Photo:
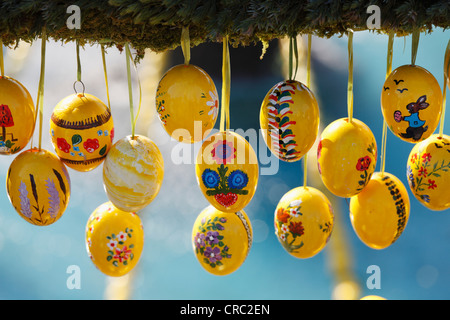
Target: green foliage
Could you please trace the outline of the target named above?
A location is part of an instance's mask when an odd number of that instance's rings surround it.
[[[392,30],[399,36],[409,34],[416,28],[430,32],[436,27],[448,28],[450,19],[450,2],[446,0],[409,0],[403,1],[371,0],[282,0],[216,0],[97,0],[65,1],[43,0],[2,0],[0,4],[0,34],[2,42],[13,47],[20,40],[31,42],[38,38],[44,26],[50,38],[64,42],[78,39],[81,44],[102,42],[108,46],[121,46],[129,41],[141,56],[146,48],[159,52],[173,49],[180,45],[181,29],[185,26],[189,26],[191,45],[195,46],[204,42],[220,42],[225,34],[229,35],[232,46],[247,45],[297,34],[314,34],[321,37],[327,37],[344,34],[348,28],[355,30],[366,30],[366,21],[369,15],[366,11],[369,5],[378,5],[381,10],[381,29],[374,31],[386,33]],[[71,30],[66,27],[66,20],[71,15],[66,12],[68,5],[78,5],[81,9],[81,30]]]

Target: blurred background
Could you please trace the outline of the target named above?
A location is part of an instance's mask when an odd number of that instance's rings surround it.
[[[322,252],[309,259],[297,259],[287,253],[275,237],[273,223],[275,207],[285,192],[303,184],[303,160],[293,163],[278,162],[276,174],[261,175],[255,196],[245,210],[251,221],[254,233],[253,246],[244,264],[236,272],[220,278],[205,271],[195,257],[191,241],[192,226],[197,216],[208,204],[197,185],[193,163],[201,143],[181,147],[191,161],[179,163],[180,145],[168,137],[157,117],[154,102],[156,87],[163,73],[172,66],[185,62],[180,48],[173,51],[159,54],[148,52],[133,75],[135,107],[139,98],[137,76],[142,84],[143,100],[137,126],[137,133],[146,135],[158,145],[165,160],[165,174],[163,184],[157,198],[140,213],[145,229],[145,245],[139,264],[129,275],[119,278],[107,277],[97,270],[87,255],[85,244],[85,228],[88,218],[95,208],[108,200],[103,188],[102,166],[84,174],[68,168],[71,179],[71,197],[69,205],[62,218],[53,225],[40,227],[29,224],[18,215],[8,200],[5,183],[0,183],[0,299],[252,299],[358,299],[366,295],[378,295],[388,299],[450,299],[450,211],[433,212],[427,209],[414,198],[407,184],[405,163],[413,145],[396,138],[389,130],[387,137],[386,171],[396,175],[408,189],[411,205],[411,214],[404,232],[394,244],[383,250],[373,250],[360,241],[351,227],[348,211],[348,199],[337,198],[327,193],[335,209],[335,225],[330,241]],[[231,129],[259,130],[259,112],[263,98],[272,86],[287,77],[287,40],[273,40],[261,60],[262,45],[230,48],[231,66]],[[354,34],[354,117],[366,123],[375,135],[380,151],[383,122],[380,106],[380,96],[385,77],[388,36],[362,31]],[[319,103],[322,129],[335,119],[347,116],[347,36],[326,39],[312,37],[312,89]],[[73,84],[76,79],[76,51],[74,43],[55,42],[50,39],[47,46],[44,101],[43,148],[53,151],[49,134],[49,120],[53,109],[60,100],[73,93]],[[110,47],[106,56],[112,113],[115,121],[115,136],[117,140],[131,133],[125,53]],[[5,48],[5,74],[19,80],[30,92],[36,101],[39,78],[41,44],[39,39],[32,44],[20,43],[15,50]],[[421,34],[416,64],[428,69],[443,86],[443,60],[450,32],[436,29],[431,34]],[[94,44],[81,50],[82,79],[87,92],[107,101],[100,47]],[[191,63],[203,68],[214,80],[220,96],[221,91],[222,45],[206,43],[191,49]],[[393,69],[411,61],[411,37],[394,39]],[[323,188],[317,172],[314,147],[308,155],[308,185]],[[69,289],[66,284],[69,274],[66,269],[73,265],[78,266],[81,273],[81,289]],[[306,72],[305,38],[299,38],[299,71],[296,79],[305,83]],[[367,270],[370,265],[379,266],[381,274],[381,289],[368,289],[366,283],[370,275]],[[6,172],[15,156],[0,156],[0,180],[6,181]],[[269,152],[263,141],[259,139],[253,146],[257,152]],[[450,111],[445,122],[450,126]]]

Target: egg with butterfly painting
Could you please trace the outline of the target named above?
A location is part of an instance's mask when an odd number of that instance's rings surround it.
[[[11,203],[15,209],[23,219],[32,224],[40,226],[45,226],[50,225],[59,220],[68,206],[70,195],[70,178],[65,166],[56,155],[46,150],[34,148],[22,152],[13,160],[7,173],[6,183],[8,196]]]
[[[330,123],[323,131],[320,137],[317,150],[317,162],[320,176],[324,184],[330,192],[337,196],[346,198],[358,194],[367,184],[376,167],[377,151],[376,141],[372,132],[368,126],[360,120],[353,118],[350,122],[348,118],[341,118]]]
[[[408,194],[406,189],[402,182],[395,176],[389,173],[375,172],[366,187],[361,192],[350,199],[350,218],[351,224],[355,232],[361,241],[369,247],[375,249],[383,249],[388,247],[394,243],[402,234],[407,224],[410,213],[410,203]]]
[[[15,154],[22,150],[26,147],[32,136],[34,129],[36,113],[32,97],[26,88],[18,81],[7,76],[0,76],[0,125],[1,129],[0,134],[0,154],[5,155]]]
[[[219,132],[209,137],[203,143],[196,158],[195,171],[198,184],[207,201],[217,209],[226,212],[236,212],[243,209],[251,200],[256,190],[259,176],[259,169],[258,160],[255,152],[249,142],[242,136],[230,131]]]
[[[166,72],[161,79],[158,85],[156,93],[156,110],[165,131],[175,140],[186,143],[194,143],[204,140],[209,133],[213,129],[217,119],[219,107],[218,94],[214,83],[210,76],[200,67],[190,64],[181,64],[173,67]]]
[[[381,105],[382,113],[387,125],[394,134],[405,142],[416,143],[424,140],[433,134],[439,123],[442,107],[442,92],[438,82],[435,78],[428,70],[416,65],[404,65],[392,71],[385,81],[381,95]]]
[[[253,240],[253,233],[251,223],[246,213],[242,210],[235,212],[222,212],[210,205],[199,214],[194,223],[192,231],[192,238],[193,248],[196,258],[205,270],[214,275],[223,276],[234,272],[240,268],[246,259],[251,248]]]
[[[56,153],[65,164],[72,169],[82,172],[90,171],[102,164],[113,142],[114,134],[114,125],[110,109],[99,99],[91,94],[84,93],[70,95],[60,101],[55,107],[51,116],[50,127],[51,140]]]
[[[409,155],[407,163],[407,177],[409,186],[416,199],[426,207],[431,210],[440,211],[450,208],[450,136],[443,134],[442,136],[435,134],[427,139],[416,144],[412,149]]]
[[[293,80],[286,80],[278,83],[270,89],[263,101],[260,110],[260,125],[265,143],[274,155],[280,159],[287,162],[294,162],[300,160],[312,147],[318,135],[319,123],[319,111],[318,104],[311,90],[306,86],[300,82]]]
[[[118,277],[125,275],[135,268],[139,261],[141,256],[144,244],[144,232],[142,223],[140,218],[136,213],[123,211],[117,208],[110,202],[105,202],[96,208],[90,216],[86,225],[85,237],[86,249],[91,260],[98,269],[103,273],[109,276]]]
[[[322,192],[315,188],[309,187],[298,187],[291,190],[284,194],[277,205],[274,216],[275,233],[279,242],[286,251],[294,257],[304,259],[313,257],[323,250],[330,238],[333,229],[334,221],[334,216],[330,201]]]

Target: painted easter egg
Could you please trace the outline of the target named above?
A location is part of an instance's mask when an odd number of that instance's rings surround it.
[[[407,177],[409,186],[416,199],[429,209],[438,211],[450,208],[450,137],[443,134],[441,138],[437,133],[427,139],[416,144],[412,149],[408,158],[407,167]]]
[[[263,100],[260,111],[260,125],[265,143],[269,148],[273,154],[283,161],[292,162],[300,160],[312,147],[317,137],[318,133],[320,119],[318,104],[313,94],[309,88],[300,82],[293,80],[289,80],[278,83],[272,87]]]
[[[14,159],[9,168],[6,181],[8,197],[15,209],[23,219],[32,224],[40,226],[44,226],[52,224],[61,218],[69,202],[71,188],[69,175],[66,168],[57,156],[47,150],[34,148],[22,152]]]
[[[251,223],[247,215],[244,211],[232,212],[222,212],[210,205],[198,215],[193,226],[192,235],[193,249],[197,259],[203,268],[207,271],[215,275],[227,275],[237,270],[244,262],[251,248],[253,236]]]
[[[429,137],[435,130],[439,123],[442,107],[442,93],[438,82],[430,72],[420,66],[414,65],[405,65],[396,69],[389,75],[384,84],[381,95],[381,107],[383,116],[390,130],[398,137],[407,142],[416,143]]]
[[[325,128],[321,135],[317,150],[318,168],[323,182],[329,191],[340,197],[350,197],[360,192],[367,184],[376,166],[377,150],[376,141],[373,134],[368,126],[354,117],[350,123],[347,118],[342,118],[334,121]]]
[[[303,259],[312,257],[319,253],[326,245],[332,233],[334,218],[333,212],[330,201],[321,191],[311,187],[297,187],[284,194],[276,207],[274,217],[275,233],[280,243],[286,251],[294,257]]]
[[[173,139],[186,143],[192,143],[204,140],[216,123],[219,108],[218,95],[214,82],[211,78],[204,70],[197,66],[191,64],[187,65],[183,64],[172,67],[164,74],[158,85],[156,95],[156,109],[160,120],[165,130]]]
[[[114,125],[110,110],[101,100],[92,95],[86,93],[82,94],[71,94],[59,102],[52,112],[50,124],[50,132],[53,145],[57,154],[64,163],[69,167],[77,171],[86,172],[94,169],[100,165],[104,160],[112,144],[114,136]]]
[[[141,135],[135,135],[134,140],[131,135],[123,138],[115,143],[109,151],[103,166],[103,180],[106,193],[110,201],[118,208],[124,211],[138,211],[142,209],[152,202],[159,192],[163,180],[164,172],[164,161],[161,153],[159,149],[153,141],[146,137]]]
[[[257,156],[252,147],[243,137],[233,132],[228,131],[216,133],[203,142],[196,159],[196,164],[195,168],[197,180],[199,186],[206,199],[218,210],[226,212],[236,212],[242,210],[251,200],[256,190],[259,176],[259,168]]]
[[[17,153],[27,145],[33,134],[36,114],[34,104],[31,96],[27,89],[18,81],[6,76],[0,76],[0,125],[1,129],[0,134],[0,154],[5,155],[9,155]]]
[[[137,264],[139,260],[143,249],[144,241],[144,232],[141,220],[137,214],[133,212],[126,212],[117,208],[110,202],[105,202],[94,210],[88,220],[86,227],[85,237],[87,253],[96,267],[102,272],[107,275],[116,277],[125,275],[133,269]]]
[[[408,194],[406,189],[402,182],[396,177],[389,173],[375,172],[366,187],[358,194],[352,197],[350,201],[350,218],[353,229],[361,241],[369,247],[375,249],[383,249],[389,246],[399,238],[407,224],[410,212],[410,203]]]

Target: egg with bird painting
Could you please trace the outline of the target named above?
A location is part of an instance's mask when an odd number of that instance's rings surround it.
[[[392,71],[385,81],[381,95],[381,105],[382,113],[387,125],[394,134],[405,142],[416,143],[424,140],[433,134],[439,123],[442,107],[442,92],[438,82],[430,72],[420,66],[414,65],[404,65]]]

